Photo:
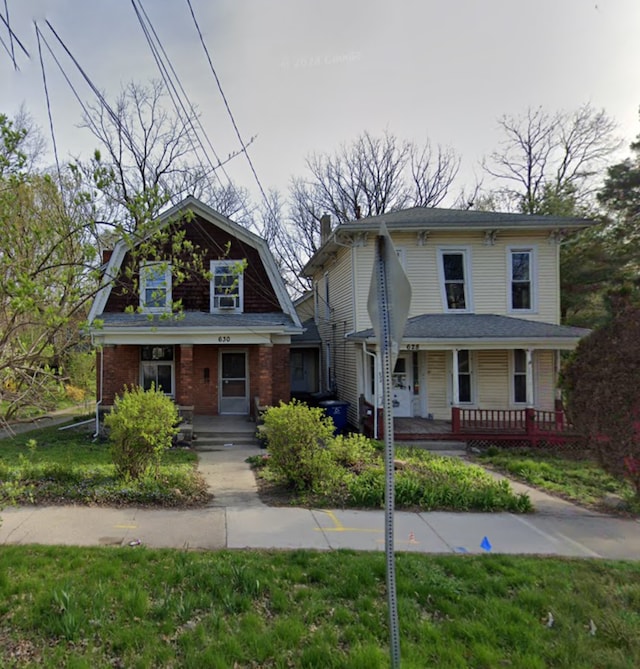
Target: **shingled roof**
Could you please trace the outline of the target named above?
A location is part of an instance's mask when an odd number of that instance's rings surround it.
[[[403,343],[415,342],[467,346],[474,343],[485,345],[490,340],[508,347],[509,342],[514,347],[524,344],[536,345],[547,344],[560,348],[567,346],[572,348],[579,339],[591,332],[586,329],[559,325],[492,314],[425,314],[408,319],[404,332]],[[348,335],[350,339],[358,341],[373,341],[375,337],[373,328]]]

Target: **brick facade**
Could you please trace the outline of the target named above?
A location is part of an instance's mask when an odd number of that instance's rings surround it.
[[[125,385],[129,386],[140,385],[140,358],[139,347],[134,345],[107,345],[102,348],[103,362],[103,374],[104,386],[102,390],[102,404],[112,406],[116,395],[122,393]],[[96,368],[97,374],[98,393],[100,398],[100,378],[101,362],[98,357]]]

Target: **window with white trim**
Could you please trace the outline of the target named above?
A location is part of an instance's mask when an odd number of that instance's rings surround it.
[[[171,263],[158,261],[160,262],[152,262],[141,265],[140,270],[140,305],[145,311],[154,312],[163,312],[171,309]]]
[[[457,378],[459,398],[460,403],[472,403],[472,380],[471,359],[470,350],[458,350],[457,354],[458,358],[458,378]]]
[[[167,346],[152,346],[141,346],[141,363],[140,372],[141,378],[140,383],[144,390],[149,390],[152,386],[170,396],[174,396],[174,347],[169,345]]]
[[[532,249],[528,249],[510,248],[509,253],[509,306],[511,311],[532,311],[534,308],[534,253]]]
[[[220,260],[211,262],[210,266],[211,274],[211,294],[210,305],[212,313],[224,313],[231,312],[241,313],[243,309],[243,287],[244,263],[240,260]]]
[[[444,307],[446,311],[471,311],[469,280],[468,253],[466,249],[448,249],[439,249],[439,270]]]
[[[513,401],[517,404],[525,404],[527,401],[527,360],[526,351],[522,349],[515,349],[513,352]]]

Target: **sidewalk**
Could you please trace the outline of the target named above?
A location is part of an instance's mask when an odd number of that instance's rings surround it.
[[[313,510],[264,506],[258,496],[254,477],[244,459],[262,450],[244,446],[199,453],[201,470],[215,496],[208,507],[194,510],[153,510],[133,508],[120,509],[78,506],[9,508],[1,512],[0,544],[53,544],[95,546],[149,547],[208,550],[227,548],[281,549],[304,548],[320,550],[350,549],[359,550],[384,550],[384,515],[382,511],[333,510]],[[498,553],[640,559],[640,522],[590,512],[535,490],[527,489],[540,513],[524,515],[505,513],[395,512],[395,550],[422,553]]]
[[[83,406],[75,406],[53,412],[27,421],[15,422],[10,423],[8,427],[0,425],[0,439],[7,438],[18,434],[22,434],[33,430],[60,425],[68,422],[75,416],[90,414],[93,409]]]

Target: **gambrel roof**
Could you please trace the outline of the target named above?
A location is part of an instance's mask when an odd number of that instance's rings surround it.
[[[182,218],[189,212],[208,222],[257,251],[278,301],[282,313],[286,316],[288,331],[302,332],[302,326],[273,257],[264,239],[220,214],[194,197],[190,196],[163,212],[158,218],[156,231]],[[130,246],[125,240],[121,240],[116,245],[105,269],[103,282],[91,308],[88,319],[90,325],[97,318],[104,318],[103,313],[112,290],[114,280],[118,275]],[[202,319],[206,320],[208,325],[216,326],[212,314],[191,315],[183,317],[179,324],[170,325],[172,318],[153,319],[158,322],[150,323],[149,317],[132,318],[141,314],[123,314],[119,320],[113,314],[107,319],[112,327],[170,327],[174,328],[203,327]],[[257,315],[253,314],[239,314],[233,320],[228,313],[220,324],[240,326],[238,319],[250,327]],[[276,320],[282,321],[282,315],[274,314]],[[198,318],[198,323],[191,322]]]

